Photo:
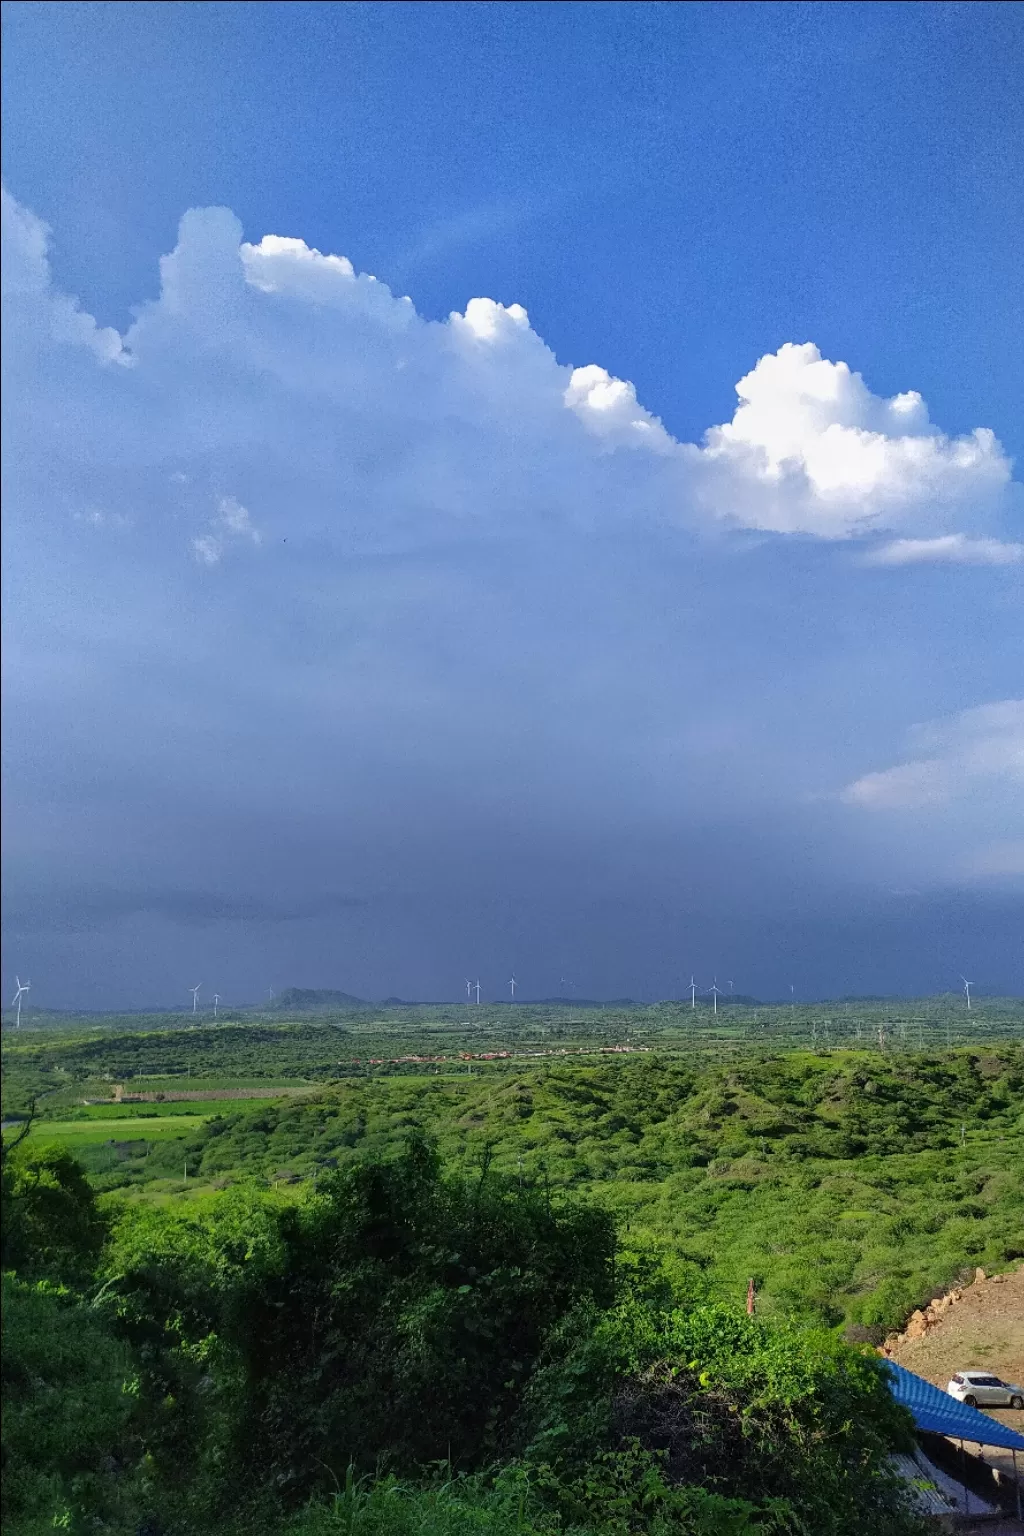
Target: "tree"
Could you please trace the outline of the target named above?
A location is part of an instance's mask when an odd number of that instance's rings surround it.
[[[403,1472],[437,1459],[472,1468],[500,1454],[510,1438],[523,1387],[553,1325],[582,1299],[603,1306],[613,1298],[614,1230],[604,1213],[561,1203],[483,1170],[471,1181],[445,1177],[432,1145],[415,1135],[397,1158],[364,1162],[322,1178],[316,1195],[295,1207],[235,1194],[188,1213],[148,1212],[126,1218],[107,1262],[123,1325],[151,1362],[153,1396],[180,1402],[181,1438],[166,1449],[194,1469],[202,1459],[230,1469],[236,1492],[262,1481],[295,1498],[345,1475],[348,1464],[371,1471],[383,1458]],[[206,1423],[200,1442],[192,1438],[199,1422]]]
[[[4,1149],[1,1172],[2,1202],[0,1209],[0,1261],[5,1270],[13,1270],[23,1276],[60,1278],[76,1284],[87,1279],[93,1272],[107,1230],[83,1168],[67,1150],[58,1146],[46,1146],[30,1151],[23,1144],[27,1132],[21,1132],[12,1146]]]

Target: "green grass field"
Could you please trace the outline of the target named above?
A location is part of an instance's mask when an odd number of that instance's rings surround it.
[[[155,1141],[184,1136],[210,1116],[208,1111],[200,1115],[121,1116],[82,1120],[42,1120],[33,1125],[30,1135],[35,1142],[57,1142],[74,1152],[81,1146],[88,1146],[111,1140],[138,1140]]]
[[[204,1084],[202,1089],[192,1090],[192,1097],[176,1099],[169,1096],[141,1102],[119,1102],[107,1100],[84,1102],[79,1097],[67,1104],[48,1097],[39,1106],[39,1122],[43,1124],[58,1121],[69,1123],[95,1120],[142,1119],[156,1117],[206,1115],[224,1110],[267,1104],[282,1099],[293,1099],[315,1090],[316,1086],[271,1090],[254,1088],[230,1094],[221,1089],[206,1088]]]
[[[211,1118],[245,1109],[257,1111],[274,1105],[275,1097],[257,1099],[216,1099],[159,1104],[78,1106],[71,1118],[41,1118],[34,1123],[28,1137],[33,1146],[60,1145],[72,1153],[94,1177],[105,1175],[117,1181],[117,1172],[127,1164],[148,1170],[152,1149],[160,1146],[171,1156],[173,1144],[186,1142]],[[156,1173],[151,1180],[153,1196],[165,1197],[167,1180]],[[180,1181],[180,1172],[175,1166],[174,1182]]]

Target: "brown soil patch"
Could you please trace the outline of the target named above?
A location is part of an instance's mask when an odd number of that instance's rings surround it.
[[[1009,1274],[978,1280],[963,1290],[959,1300],[947,1308],[920,1338],[902,1338],[891,1350],[891,1357],[903,1366],[944,1389],[954,1371],[976,1367],[988,1369],[1013,1384],[1024,1384],[1024,1266]],[[1024,1434],[1024,1416],[1016,1413],[1008,1420]]]
[[[300,1086],[234,1089],[182,1090],[149,1091],[137,1094],[123,1093],[109,1100],[89,1099],[82,1102],[93,1105],[112,1105],[146,1103],[199,1102],[227,1100],[269,1099],[313,1093],[316,1085]]]

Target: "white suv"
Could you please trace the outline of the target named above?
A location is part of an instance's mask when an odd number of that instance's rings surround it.
[[[954,1374],[947,1387],[948,1394],[970,1406],[1007,1406],[1014,1409],[1024,1409],[1024,1388],[1006,1383],[996,1376],[988,1372],[972,1370]]]

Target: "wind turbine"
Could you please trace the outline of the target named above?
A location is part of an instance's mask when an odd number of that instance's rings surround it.
[[[513,973],[508,983],[511,990],[511,1001],[514,1003],[516,982],[514,974]]]
[[[691,995],[691,1008],[695,1009],[696,984],[693,974],[691,974],[691,981],[690,985]]]
[[[475,995],[476,993],[475,1001],[478,1006],[480,1002],[481,985],[479,979],[475,983]]]
[[[214,1017],[217,1018],[218,1014],[218,1006],[220,998],[220,994],[214,993],[213,999],[214,1003]]]
[[[717,977],[715,977],[712,987],[709,990],[713,996],[714,1014],[717,1015],[717,999],[718,995],[721,995],[721,990],[717,986]]]
[[[194,987],[189,989],[191,991],[193,998],[193,1015],[197,1013],[198,993],[202,984],[198,984]]]
[[[471,1002],[472,992],[472,982],[467,977],[465,983],[467,994],[467,1000]]]
[[[966,979],[962,974],[960,978],[964,984],[963,990],[966,995],[966,1001],[967,1009],[971,1010],[970,988],[974,984]]]
[[[22,995],[30,989],[31,983],[22,984],[16,975],[16,982],[17,990],[11,1006],[16,1007],[16,1028],[20,1029],[21,1001]]]

